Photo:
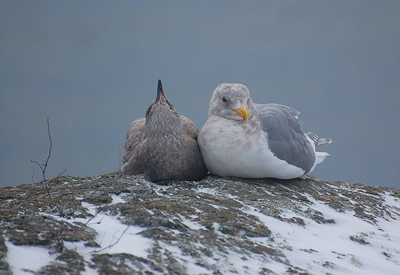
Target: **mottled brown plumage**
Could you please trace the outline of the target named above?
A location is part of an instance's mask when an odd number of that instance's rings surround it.
[[[124,149],[122,172],[127,175],[144,174],[148,180],[155,182],[170,180],[200,180],[205,177],[207,171],[197,143],[198,130],[194,123],[188,118],[179,114],[165,97],[162,86],[161,81],[158,81],[157,99],[148,107],[146,114],[146,118],[141,118],[134,121],[131,126],[127,134]]]

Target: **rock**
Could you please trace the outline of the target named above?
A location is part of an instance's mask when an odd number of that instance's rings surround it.
[[[5,242],[4,236],[2,231],[0,229],[0,274],[3,275],[7,275],[12,274],[12,272],[6,258],[7,258],[7,254],[8,250],[6,245]]]
[[[400,251],[390,245],[389,237],[397,238],[386,224],[400,225],[400,191],[392,188],[319,180],[311,177],[291,180],[261,179],[254,180],[216,177],[210,176],[200,182],[182,181],[165,182],[161,185],[152,183],[139,176],[124,176],[118,172],[90,178],[64,176],[33,184],[0,189],[0,274],[80,274],[86,270],[100,274],[222,274],[233,273],[282,274],[345,273],[369,264],[351,251],[339,251],[332,240],[331,249],[322,249],[317,243],[327,241],[324,236],[330,236],[335,240],[342,240],[360,249],[373,249],[389,268],[398,267],[400,260]],[[28,268],[8,255],[14,249],[24,246],[40,248],[47,264]],[[355,224],[347,228],[345,220],[351,221]]]

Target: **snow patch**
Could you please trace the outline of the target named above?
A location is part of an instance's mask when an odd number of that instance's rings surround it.
[[[48,264],[56,259],[56,255],[50,255],[48,249],[43,247],[35,246],[30,246],[24,245],[18,246],[9,241],[5,241],[8,251],[7,256],[7,260],[10,266],[11,270],[13,270],[14,274],[32,274],[32,271],[35,271]]]

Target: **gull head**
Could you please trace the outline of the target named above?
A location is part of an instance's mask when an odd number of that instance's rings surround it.
[[[249,89],[245,86],[241,84],[235,83],[223,83],[218,86],[214,91],[210,101],[209,108],[209,116],[218,116],[223,117],[227,119],[241,121],[246,121],[252,116],[256,114],[256,109],[251,99]]]
[[[166,132],[176,132],[181,124],[181,119],[179,114],[165,96],[162,85],[161,80],[159,80],[157,87],[157,96],[155,100],[148,108],[146,112],[146,127],[154,131],[161,131],[161,129]]]

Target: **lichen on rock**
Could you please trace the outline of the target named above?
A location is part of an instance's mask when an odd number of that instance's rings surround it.
[[[400,193],[398,189],[319,180],[312,177],[291,180],[222,178],[210,176],[200,182],[176,181],[154,184],[139,176],[124,176],[118,172],[90,178],[64,176],[33,184],[2,188],[0,195],[0,274],[18,273],[7,256],[9,249],[6,245],[40,247],[57,257],[45,265],[29,271],[34,274],[79,274],[85,270],[92,270],[100,274],[110,274],[111,270],[117,274],[210,274],[244,273],[275,274],[326,273],[343,269],[344,262],[351,263],[354,253],[336,248],[326,249],[308,243],[318,244],[318,236],[329,234],[338,241],[344,239],[365,249],[375,249],[376,237],[382,232],[381,221],[396,222],[400,219]],[[400,251],[382,244],[380,254],[388,262],[398,264]],[[361,227],[359,231],[350,229],[337,235],[333,228],[344,230],[343,220],[351,220]],[[296,252],[313,259],[308,262],[296,260]],[[364,227],[371,231],[365,233]]]

